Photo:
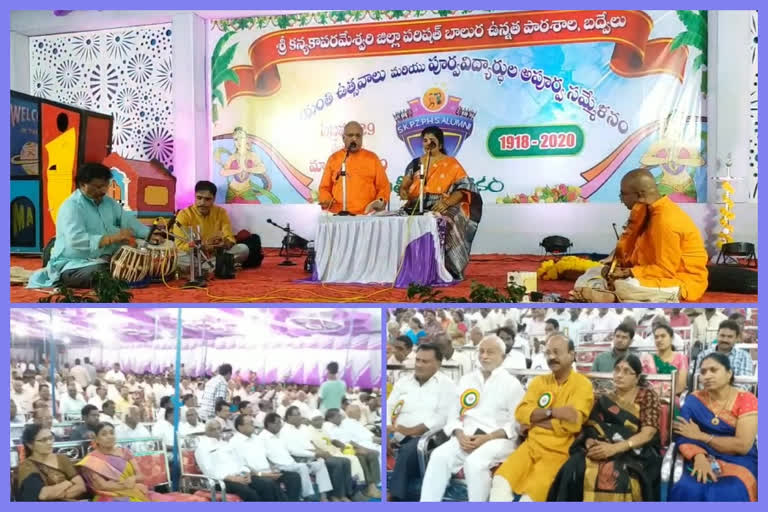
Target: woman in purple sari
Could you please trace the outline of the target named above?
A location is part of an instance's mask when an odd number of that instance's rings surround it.
[[[679,453],[685,458],[685,471],[670,493],[670,501],[757,501],[757,481],[758,473],[756,437],[758,416],[757,399],[753,394],[733,386],[733,373],[729,359],[725,355],[715,352],[705,357],[701,362],[700,376],[704,389],[696,391],[686,398],[679,417],[672,428],[678,436]]]

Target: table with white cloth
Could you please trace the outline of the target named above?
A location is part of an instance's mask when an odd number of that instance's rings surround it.
[[[406,288],[412,283],[424,285],[436,285],[453,283],[453,278],[445,267],[438,217],[430,213],[419,216],[320,216],[315,242],[316,256],[312,280],[327,283],[393,284],[399,288]]]

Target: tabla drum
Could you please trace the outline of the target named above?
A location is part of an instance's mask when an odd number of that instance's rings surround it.
[[[148,252],[150,258],[148,276],[153,279],[162,279],[171,275],[177,269],[177,248],[173,241],[167,240],[158,245],[146,244],[143,246]]]
[[[112,276],[116,279],[124,281],[130,284],[136,284],[142,282],[147,276],[150,269],[150,253],[143,247],[132,247],[124,244],[113,256],[110,261],[110,268]]]

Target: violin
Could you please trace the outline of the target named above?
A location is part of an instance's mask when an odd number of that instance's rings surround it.
[[[623,267],[627,267],[631,266],[631,259],[637,240],[642,232],[646,229],[649,217],[649,209],[647,204],[638,202],[633,207],[630,212],[629,218],[617,243],[607,274],[608,278],[613,274],[617,266]]]

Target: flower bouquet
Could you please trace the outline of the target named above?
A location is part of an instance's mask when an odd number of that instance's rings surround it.
[[[535,203],[580,203],[586,201],[580,197],[581,190],[578,186],[570,186],[563,184],[553,186],[537,187],[532,195],[527,195],[522,193],[514,195],[509,195],[497,198],[497,204],[512,204]]]
[[[563,280],[574,281],[588,270],[602,264],[591,260],[574,256],[565,256],[557,261],[547,260],[542,263],[537,271],[539,278],[546,280]]]

